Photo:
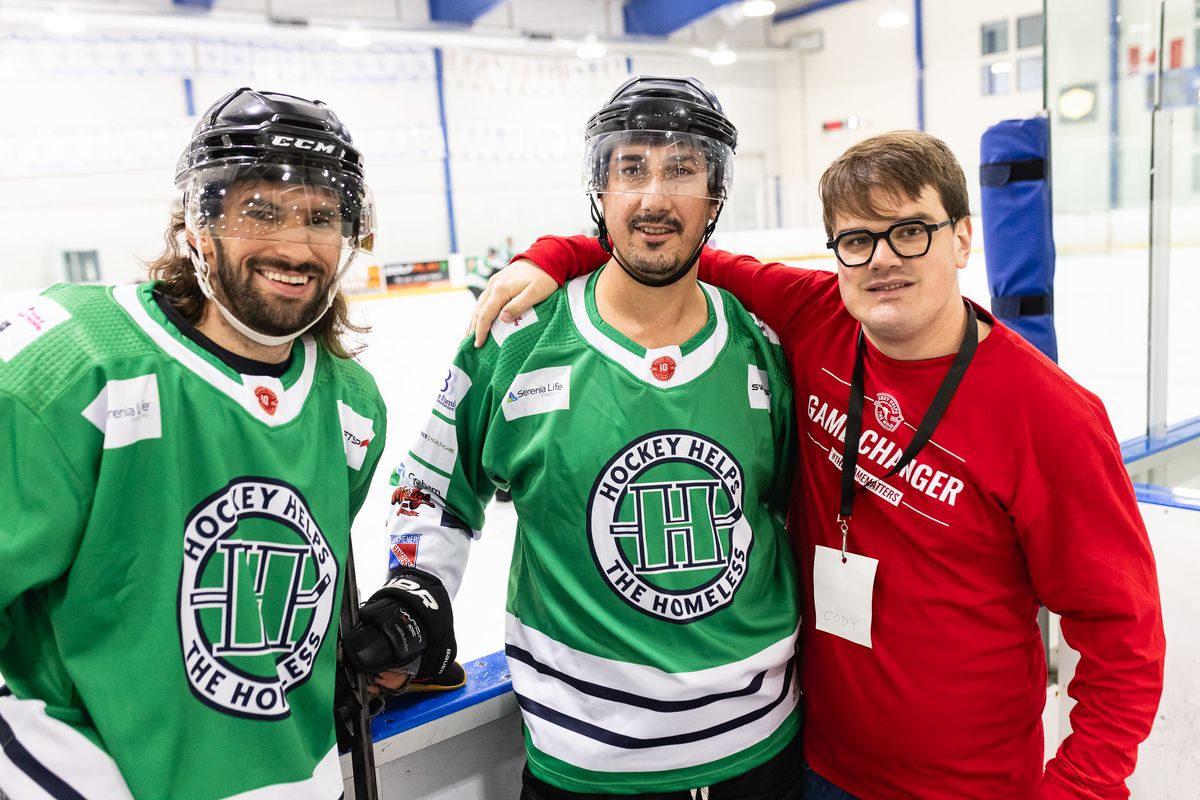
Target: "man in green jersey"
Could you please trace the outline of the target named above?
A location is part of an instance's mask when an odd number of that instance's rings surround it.
[[[151,265],[149,283],[114,287],[58,285],[0,312],[0,439],[8,443],[0,485],[0,675],[0,794],[12,798],[266,798],[337,798],[343,793],[332,716],[337,632],[350,529],[384,445],[385,407],[370,375],[350,358],[342,336],[353,327],[338,284],[357,252],[370,249],[374,233],[372,200],[363,179],[362,160],[343,124],[325,105],[286,95],[239,89],[206,111],[180,161],[176,179],[184,204],[167,231],[168,251]]]
[[[391,583],[364,607],[361,625],[347,637],[348,655],[363,671],[385,669],[391,642],[413,619],[393,612],[394,593],[457,592],[470,544],[484,526],[484,507],[497,488],[510,489],[519,518],[506,609],[506,653],[525,724],[527,757],[522,796],[530,800],[609,797],[688,798],[705,786],[711,799],[799,797],[799,714],[793,661],[798,621],[795,571],[783,520],[794,442],[791,392],[777,339],[728,294],[697,282],[695,260],[717,220],[731,182],[736,132],[712,92],[694,79],[635,78],[622,85],[587,125],[585,177],[597,222],[613,234],[612,261],[593,277],[570,283],[516,322],[495,326],[482,350],[465,339],[440,385],[429,420],[395,474],[390,521]]]

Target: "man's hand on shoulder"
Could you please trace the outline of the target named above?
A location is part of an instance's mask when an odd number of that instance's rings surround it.
[[[524,314],[535,305],[549,297],[558,287],[558,283],[531,261],[518,260],[498,272],[489,279],[486,287],[475,305],[468,334],[473,332],[475,348],[483,347],[492,324],[499,316],[500,322],[508,323]]]

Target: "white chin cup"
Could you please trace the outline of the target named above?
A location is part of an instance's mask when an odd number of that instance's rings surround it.
[[[324,315],[332,304],[339,288],[341,279],[348,270],[356,254],[352,253],[331,285],[323,308],[310,322],[294,332],[283,335],[268,335],[253,329],[240,320],[217,299],[210,283],[208,266],[201,252],[195,246],[190,246],[191,258],[199,287],[206,298],[214,304],[229,325],[242,335],[254,342],[267,347],[275,347],[290,343],[313,327]]]

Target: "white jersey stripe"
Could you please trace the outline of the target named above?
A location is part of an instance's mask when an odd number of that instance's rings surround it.
[[[0,728],[11,728],[12,740],[0,752],[0,789],[9,800],[64,800],[68,795],[55,788],[64,785],[86,800],[134,800],[112,757],[70,726],[46,714],[45,703],[39,700],[19,700],[12,696],[0,697]],[[343,781],[337,751],[334,747],[319,762],[310,779],[268,786],[231,796],[225,800],[335,800],[343,795]]]
[[[507,630],[512,678],[534,744],[540,751],[588,770],[608,771],[618,762],[622,771],[658,771],[696,766],[740,752],[774,733],[796,706],[792,663],[796,632],[737,663],[685,673],[670,673],[648,666],[614,661],[565,647],[508,615]],[[588,703],[579,703],[579,693],[588,695]],[[587,676],[584,682],[571,676]],[[562,711],[574,708],[573,716]]]
[[[46,714],[44,701],[38,700],[20,700],[12,696],[0,697],[0,725],[10,728],[13,741],[6,746],[0,759],[0,788],[13,800],[32,798],[54,797],[59,794],[47,780],[60,781],[88,800],[132,800],[132,796],[112,758],[72,727]]]

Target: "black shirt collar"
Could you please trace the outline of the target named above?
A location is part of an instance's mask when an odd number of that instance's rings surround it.
[[[156,287],[152,291],[155,302],[167,317],[184,335],[240,374],[265,376],[281,378],[291,366],[293,355],[289,352],[289,357],[281,363],[269,363],[247,358],[232,352],[220,346],[198,330],[192,323],[188,322],[163,293],[160,287]]]

